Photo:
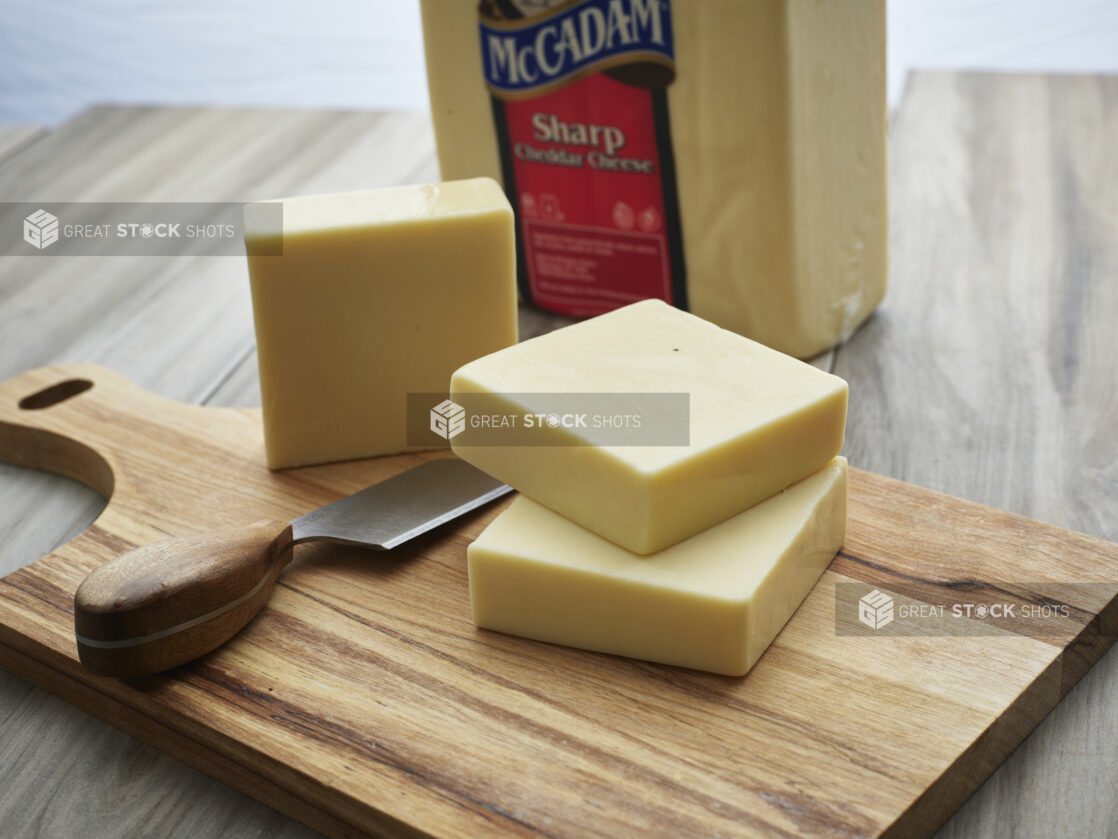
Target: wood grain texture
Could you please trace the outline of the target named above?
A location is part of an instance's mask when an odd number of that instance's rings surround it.
[[[229,640],[255,616],[271,594],[276,580],[292,557],[292,527],[288,522],[260,521],[248,525],[214,531],[184,534],[139,547],[95,568],[76,589],[73,607],[78,653],[83,666],[92,673],[120,677],[155,674],[197,658]]]
[[[912,77],[891,136],[891,286],[885,302],[869,323],[839,352],[835,373],[849,380],[851,392],[846,453],[854,465],[1114,541],[1118,533],[1118,287],[1118,77],[920,73]],[[1001,835],[1082,837],[1118,834],[1118,718],[1106,711],[1118,687],[1118,656],[1111,652],[943,830],[943,837]]]
[[[290,194],[432,181],[437,173],[432,132],[426,115],[314,111],[95,107],[0,162],[0,192],[5,201],[42,200],[135,201],[156,200],[241,201]],[[243,259],[184,255],[176,258],[108,257],[72,259],[5,258],[0,265],[0,379],[39,364],[77,359],[106,363],[161,394],[203,403],[240,372],[256,376],[248,285]],[[0,719],[19,720],[0,736],[0,822],[16,836],[33,834],[43,826],[65,835],[80,831],[108,837],[146,823],[145,835],[200,835],[178,821],[182,813],[205,810],[201,836],[257,833],[293,837],[315,835],[310,830],[259,805],[91,717],[57,711],[57,702],[9,673],[0,673]],[[90,489],[52,475],[0,464],[0,574],[12,571],[77,536],[105,506],[103,498]],[[121,765],[120,773],[101,772],[105,762]]]
[[[258,411],[194,407],[147,394],[109,371],[84,364],[35,370],[0,385],[0,455],[113,489],[109,505],[92,527],[51,555],[0,580],[0,658],[4,666],[48,682],[54,691],[334,835],[679,835],[929,834],[1080,678],[1114,636],[1089,630],[1118,621],[1118,546],[858,471],[852,474],[849,535],[842,554],[748,679],[733,679],[531,642],[475,629],[469,615],[464,549],[504,502],[388,556],[323,545],[302,545],[260,617],[223,648],[166,675],[124,682],[89,675],[77,662],[72,625],[72,595],[86,573],[125,550],[173,535],[265,518],[288,519],[437,454],[405,455],[273,473],[264,466]],[[835,586],[848,580],[889,587],[933,603],[965,581],[979,590],[1013,571],[1038,582],[1074,579],[1095,584],[1067,601],[1080,618],[1062,634],[1040,639],[1017,633],[970,637],[846,637],[836,632]],[[19,409],[27,395],[71,378],[92,381],[93,387],[50,408]]]

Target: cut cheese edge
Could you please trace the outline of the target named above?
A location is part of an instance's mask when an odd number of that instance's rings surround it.
[[[253,301],[268,466],[280,468],[402,452],[413,449],[408,438],[408,394],[445,393],[451,373],[464,363],[517,342],[515,250],[512,210],[498,184],[485,178],[469,181],[284,199],[281,230],[274,214],[257,205],[245,206],[246,244]]]
[[[485,392],[506,413],[532,413],[557,402],[537,394],[572,394],[572,410],[581,406],[577,395],[589,393],[680,393],[689,395],[689,445],[591,445],[592,437],[584,434],[586,445],[557,445],[583,433],[565,428],[540,430],[541,445],[474,445],[468,432],[452,440],[453,449],[462,458],[578,524],[639,554],[661,550],[731,517],[822,467],[842,450],[848,385],[841,379],[655,300],[647,300],[530,340],[467,364],[451,378],[451,396]]]
[[[817,472],[753,508],[686,541],[651,556],[637,555],[612,544],[524,497],[517,498],[468,548],[470,594],[474,620],[479,627],[546,642],[729,675],[743,675],[753,666],[806,597],[841,546],[846,531],[847,461],[839,456]]]

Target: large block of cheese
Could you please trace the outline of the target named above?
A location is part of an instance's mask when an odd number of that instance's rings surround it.
[[[846,515],[847,465],[840,456],[819,471],[759,505],[677,545],[650,556],[637,555],[591,533],[526,498],[520,496],[468,548],[470,594],[475,622],[481,627],[553,643],[731,675],[742,675],[753,666],[812,588],[844,541]]]
[[[514,235],[511,209],[499,186],[488,178],[439,184],[283,199],[282,230],[275,229],[275,214],[250,204],[245,207],[245,235],[255,320],[268,466],[278,468],[406,451],[408,393],[444,393],[452,371],[468,361],[514,343],[517,339]]]
[[[529,445],[471,444],[467,433],[452,440],[454,451],[462,458],[586,528],[636,553],[652,553],[689,537],[736,514],[822,467],[842,450],[848,385],[841,379],[655,300],[647,300],[530,340],[469,363],[453,374],[450,395],[485,392],[508,413],[523,414],[538,410],[532,394],[597,393],[688,393],[690,445]],[[568,443],[573,439],[593,440],[592,431],[540,428],[543,443]],[[555,407],[554,397],[536,397],[540,404]]]
[[[453,0],[421,0],[430,100],[443,178],[490,176],[502,180],[518,211],[524,241],[549,234],[540,248],[542,262],[526,259],[522,273],[535,273],[535,302],[547,308],[582,298],[585,312],[631,301],[632,278],[623,271],[612,280],[600,280],[593,242],[621,237],[652,244],[677,213],[682,241],[664,244],[684,267],[657,293],[713,322],[797,357],[810,357],[848,336],[884,297],[887,279],[885,0],[700,0],[589,2],[482,3]],[[633,88],[655,87],[655,132],[641,127],[624,107],[597,104],[608,96],[625,96],[626,74]],[[593,155],[653,161],[647,172],[586,171],[596,165]],[[489,77],[502,71],[517,77],[525,89],[508,92],[487,86]],[[594,5],[610,13],[609,36],[597,37]],[[664,207],[637,191],[642,178],[650,181],[649,195],[665,194]],[[583,204],[602,210],[592,222],[574,216]],[[556,241],[553,232],[580,239],[578,253]],[[670,65],[656,80],[649,69],[650,48],[660,65]],[[584,178],[593,185],[581,198],[570,185]],[[549,173],[558,173],[546,189],[533,185]]]

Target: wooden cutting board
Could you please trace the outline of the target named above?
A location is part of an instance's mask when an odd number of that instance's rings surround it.
[[[0,459],[73,477],[111,497],[101,517],[74,541],[0,581],[0,664],[293,817],[333,835],[544,836],[644,836],[925,835],[931,833],[992,771],[1113,642],[1118,609],[1118,546],[853,469],[847,543],[811,595],[748,677],[730,678],[526,641],[474,628],[469,613],[465,550],[503,502],[390,556],[329,545],[301,545],[265,611],[226,647],[172,673],[127,683],[86,674],[78,663],[72,631],[72,593],[90,569],[126,550],[170,535],[303,513],[438,454],[410,455],[272,473],[264,467],[259,411],[188,406],[146,393],[109,370],[91,365],[62,365],[25,373],[0,385]],[[1050,584],[1061,587],[1070,618],[1040,638],[1035,625],[956,621],[949,635],[864,630],[836,597],[880,587],[902,604],[948,605],[959,600],[1052,605]]]

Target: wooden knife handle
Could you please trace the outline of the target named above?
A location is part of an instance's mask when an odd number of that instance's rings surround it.
[[[91,572],[75,594],[75,631],[80,660],[89,672],[119,677],[147,675],[182,664],[219,647],[249,622],[267,601],[277,578],[292,556],[292,528],[288,522],[262,521],[245,527],[171,538],[126,553]]]

